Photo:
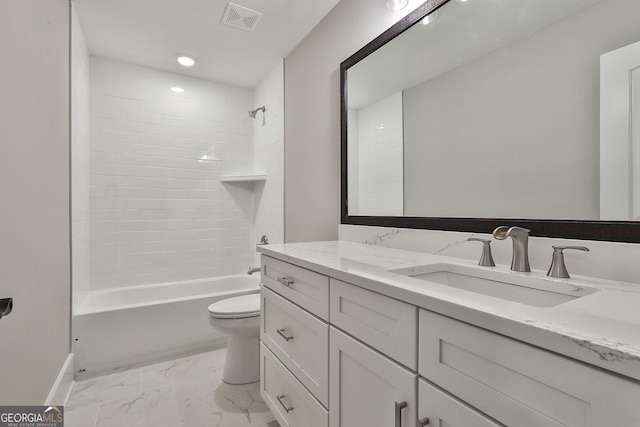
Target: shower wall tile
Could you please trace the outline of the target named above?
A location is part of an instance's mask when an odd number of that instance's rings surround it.
[[[284,243],[284,189],[283,185],[284,175],[284,73],[283,64],[279,63],[256,89],[254,103],[255,107],[266,106],[264,127],[260,111],[253,124],[254,140],[254,154],[255,170],[268,175],[265,182],[256,184],[255,220],[253,235],[253,244],[259,242],[262,235],[267,235],[270,243]],[[260,265],[259,257],[256,253],[254,257],[254,266]],[[236,154],[230,153],[230,160],[236,160]]]
[[[252,91],[99,58],[91,58],[90,133],[90,214],[88,219],[90,235],[90,270],[91,289],[172,281],[245,272],[253,257],[253,221],[255,212],[253,189],[245,184],[221,184],[222,175],[248,173],[254,169],[253,133],[256,120],[248,118],[247,111],[255,107]],[[184,94],[171,93],[170,86],[184,86]]]

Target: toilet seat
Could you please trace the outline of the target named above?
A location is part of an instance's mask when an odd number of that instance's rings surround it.
[[[209,316],[213,318],[222,319],[235,319],[255,317],[260,315],[260,294],[256,293],[221,300],[212,304],[208,308]]]

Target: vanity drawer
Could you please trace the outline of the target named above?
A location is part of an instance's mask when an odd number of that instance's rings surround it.
[[[327,324],[271,291],[263,286],[261,293],[262,304],[261,323],[261,339],[265,344],[314,396],[328,407],[328,357],[329,329]]]
[[[436,426],[463,427],[499,427],[501,426],[462,402],[452,397],[446,393],[430,384],[423,379],[418,380],[418,393],[419,397],[418,412],[418,420],[429,420],[428,424],[423,425]]]
[[[323,275],[273,258],[262,255],[262,283],[279,294],[299,305],[324,320],[328,320],[329,278]]]
[[[295,378],[277,359],[264,344],[261,344],[260,352],[261,366],[261,395],[267,405],[279,422],[281,427],[328,427],[328,413],[322,406]]]
[[[331,278],[330,313],[331,324],[337,326],[362,341],[413,370],[416,371],[417,325],[417,308],[413,305]]]
[[[640,411],[637,406],[640,401],[640,385],[572,360],[524,343],[421,309],[419,316],[419,374],[486,414],[505,425],[523,427],[568,426],[576,427],[601,425],[616,426],[640,425]]]

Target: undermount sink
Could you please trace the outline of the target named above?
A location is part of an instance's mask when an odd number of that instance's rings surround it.
[[[528,305],[542,307],[552,307],[599,291],[598,289],[576,285],[555,279],[531,275],[527,273],[514,273],[492,269],[444,263],[438,263],[421,266],[390,270],[390,272],[426,281],[469,291]]]

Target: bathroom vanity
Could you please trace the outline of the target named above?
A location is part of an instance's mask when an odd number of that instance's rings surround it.
[[[640,285],[585,278],[557,279],[546,277],[544,272],[519,273],[510,271],[507,266],[481,267],[468,260],[345,242],[321,242],[262,246],[261,335],[261,395],[282,426],[384,427],[443,426],[640,426]]]

